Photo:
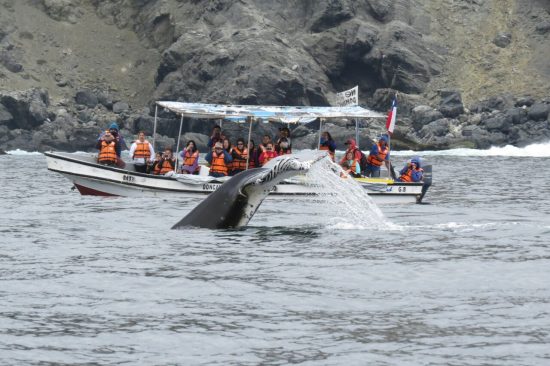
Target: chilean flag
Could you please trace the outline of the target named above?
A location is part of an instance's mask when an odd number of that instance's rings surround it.
[[[393,133],[395,125],[396,120],[397,106],[397,100],[395,96],[394,97],[392,101],[392,105],[391,109],[388,113],[386,124],[386,128],[388,132],[391,135]]]

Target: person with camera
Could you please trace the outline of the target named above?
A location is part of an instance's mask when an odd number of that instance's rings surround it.
[[[420,165],[420,158],[414,156],[405,166],[400,172],[400,177],[396,179],[396,181],[405,182],[420,182],[423,177],[423,170]]]
[[[160,160],[159,161],[157,165],[159,170],[159,175],[164,175],[169,174],[171,171],[172,173],[170,174],[174,174],[176,162],[174,157],[173,154],[172,148],[168,147],[166,148],[165,148]]]
[[[104,165],[115,166],[118,158],[116,152],[116,141],[113,135],[107,130],[101,137],[97,142],[96,146],[99,150],[98,159],[98,163]]]
[[[259,162],[261,166],[263,166],[269,162],[269,161],[278,156],[277,152],[275,150],[274,152],[273,143],[269,142],[266,147],[266,150],[261,153],[259,158]]]
[[[220,126],[217,125],[213,127],[212,133],[207,144],[208,148],[213,148],[218,141],[222,143],[225,137],[222,132]]]
[[[222,142],[218,141],[215,144],[213,149],[205,156],[205,160],[210,164],[210,170],[209,175],[215,177],[220,177],[227,176],[233,160],[232,156],[226,151],[224,149]]]

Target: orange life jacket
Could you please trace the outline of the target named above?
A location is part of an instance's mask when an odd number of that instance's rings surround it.
[[[408,168],[406,172],[399,177],[399,180],[403,182],[412,182],[412,175],[413,169],[409,168]],[[420,168],[417,170],[422,171],[424,171]]]
[[[369,155],[367,159],[367,163],[374,166],[381,166],[384,161],[385,161],[386,157],[389,152],[389,148],[382,148],[379,143],[377,144],[379,153],[376,155],[369,154]]]
[[[155,161],[153,172],[153,174],[158,175],[160,174],[161,167],[160,166],[157,161],[156,163]]]
[[[292,152],[290,148],[288,148],[285,150],[281,148],[280,147],[278,155],[292,154]]]
[[[324,150],[328,151],[328,153],[330,157],[333,162],[335,161],[335,152],[331,151],[330,151],[328,146],[321,145],[319,149],[319,150],[326,151]]]
[[[228,175],[228,168],[225,162],[223,152],[219,155],[213,151],[212,156],[212,160],[211,164],[210,171],[216,173],[220,173],[224,175]]]
[[[151,155],[148,141],[141,142],[138,140],[134,143],[136,143],[136,151],[135,149],[133,158],[135,159],[140,158],[148,159],[152,156]]]
[[[116,145],[115,141],[112,141],[108,143],[106,141],[102,141],[100,151],[98,157],[98,162],[101,163],[116,163],[117,159],[116,150]]]
[[[193,166],[195,162],[198,158],[199,157],[199,153],[200,152],[196,151],[192,153],[190,150],[186,150],[184,157],[184,161],[183,165],[189,166]]]
[[[162,175],[166,174],[167,172],[175,170],[174,169],[174,168],[170,163],[170,161],[166,160],[164,160],[162,166],[159,167],[159,174]]]
[[[267,151],[262,152],[260,156],[260,164],[263,166],[269,162],[269,161],[278,156],[276,152],[274,151],[269,151],[265,150]]]
[[[242,151],[241,152],[238,148],[234,147],[233,150],[238,156],[239,157],[243,159],[244,160],[238,159],[233,158],[232,169],[235,170],[246,170],[247,159],[248,153],[248,149],[244,147]]]

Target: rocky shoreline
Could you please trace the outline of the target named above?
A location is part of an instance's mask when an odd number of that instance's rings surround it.
[[[521,146],[550,140],[550,126],[548,120],[550,104],[547,100],[536,100],[532,98],[504,96],[494,97],[465,108],[458,91],[446,90],[440,92],[440,101],[436,107],[425,105],[417,95],[398,94],[398,120],[392,143],[395,149],[436,150],[463,147],[482,149],[507,145]],[[0,149],[6,150],[47,151],[51,150],[74,151],[94,151],[97,135],[115,120],[121,127],[121,133],[130,141],[143,129],[150,137],[153,132],[154,106],[133,109],[125,101],[113,101],[106,93],[85,89],[78,91],[74,97],[74,102],[52,105],[45,89],[32,89],[21,92],[0,93]],[[200,150],[205,152],[209,134],[216,121],[185,119],[181,141],[195,140]],[[175,146],[179,125],[179,117],[162,111],[159,114],[156,140],[159,147]],[[294,148],[300,149],[316,147],[319,122],[315,121],[305,125],[290,125]],[[354,135],[354,123],[350,121],[327,120],[323,127],[333,135],[342,149],[344,140]],[[384,132],[384,121],[361,121],[360,141],[368,146],[376,136]],[[380,89],[374,93],[372,108],[384,112],[396,90]],[[275,136],[281,124],[258,124],[254,126],[253,137],[258,142],[264,133]],[[225,122],[224,131],[233,139],[247,135],[247,126]]]

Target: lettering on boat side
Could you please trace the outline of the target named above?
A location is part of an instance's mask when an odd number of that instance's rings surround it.
[[[218,184],[203,184],[203,190],[206,191],[214,191],[220,187],[222,185]]]
[[[399,187],[398,190],[400,192],[406,192],[406,187]]]
[[[135,177],[128,175],[123,175],[123,181],[126,182],[135,182]]]

